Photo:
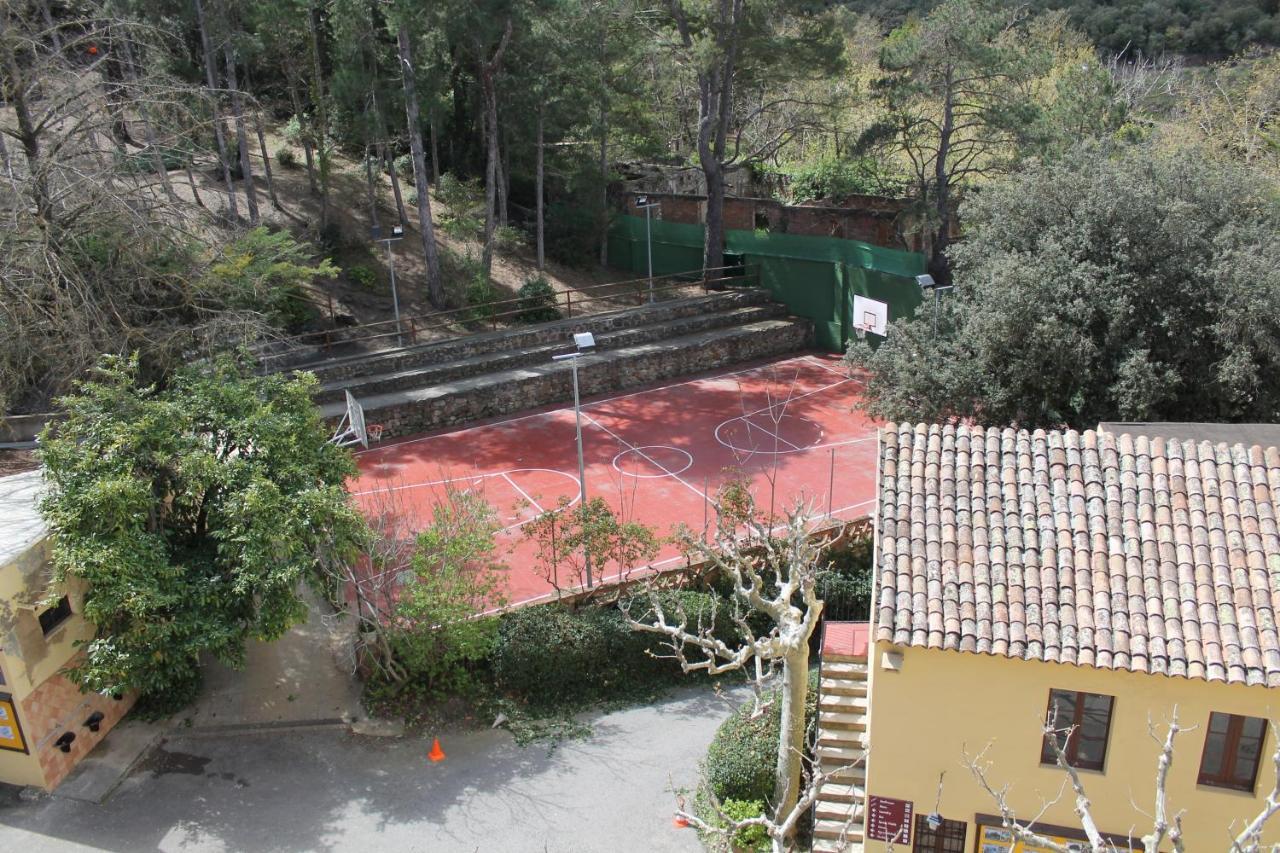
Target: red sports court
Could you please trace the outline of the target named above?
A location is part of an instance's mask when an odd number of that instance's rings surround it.
[[[853,409],[862,385],[835,356],[808,354],[585,401],[581,404],[587,497],[604,497],[623,518],[644,523],[665,537],[681,523],[698,532],[715,519],[712,501],[719,486],[736,473],[749,479],[758,507],[781,513],[803,499],[811,515],[852,519],[868,514],[874,498],[877,423]],[[424,524],[448,487],[478,490],[499,513],[504,527],[498,539],[509,568],[508,599],[513,605],[552,596],[554,588],[536,567],[536,547],[521,531],[526,522],[565,499],[576,503],[579,489],[574,409],[572,404],[469,427],[400,440],[356,454],[360,472],[351,490],[367,512],[393,497],[401,513]],[[596,580],[614,580],[633,567],[609,565],[596,570]],[[681,560],[674,544],[665,544],[655,563],[659,566]]]

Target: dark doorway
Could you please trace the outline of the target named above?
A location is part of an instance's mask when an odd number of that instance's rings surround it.
[[[967,829],[967,822],[942,819],[936,830],[930,827],[927,815],[917,814],[915,821],[915,841],[912,849],[917,853],[965,853],[965,844]]]

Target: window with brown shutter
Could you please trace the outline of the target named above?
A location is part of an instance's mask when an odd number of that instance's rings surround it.
[[[1262,748],[1266,733],[1266,720],[1217,712],[1211,712],[1198,778],[1199,784],[1253,792]]]
[[[1050,737],[1054,737],[1062,748],[1070,765],[1077,768],[1101,771],[1104,767],[1114,698],[1106,695],[1055,689],[1050,691],[1046,721],[1051,723],[1056,731],[1053,735],[1046,734],[1042,743],[1041,763],[1054,765],[1057,760]]]

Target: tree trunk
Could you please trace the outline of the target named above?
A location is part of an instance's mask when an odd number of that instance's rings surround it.
[[[46,228],[50,222],[52,213],[52,204],[48,184],[48,178],[41,161],[40,140],[27,98],[28,87],[26,78],[22,75],[22,67],[13,53],[11,40],[4,38],[8,16],[3,14],[0,18],[0,47],[3,51],[4,71],[8,78],[10,103],[13,107],[18,127],[18,138],[22,145],[28,172],[31,177],[33,201],[38,221]]]
[[[397,40],[406,108],[406,115],[416,188],[420,235],[425,259],[428,297],[434,307],[441,309],[445,307],[445,298],[431,215],[429,191],[416,91],[415,71],[413,64],[411,40],[407,24],[401,22],[397,34]]]
[[[320,55],[319,39],[318,8],[313,6],[308,11],[308,24],[313,68],[312,91],[313,103],[316,113],[313,131],[319,162],[319,177],[321,198],[320,225],[321,229],[327,228],[329,217],[329,181],[331,166],[329,147],[326,142],[328,126],[324,85]]]
[[[543,270],[545,265],[544,206],[544,133],[543,108],[539,102],[536,119],[536,159],[535,172],[536,242],[536,266],[539,271]]]
[[[482,269],[486,280],[490,275],[492,263],[494,236],[496,224],[496,206],[497,186],[499,175],[496,101],[491,74],[484,73],[482,77],[483,96],[485,112],[485,129],[486,149],[484,242],[482,252]]]
[[[377,196],[375,188],[373,168],[373,157],[371,148],[367,143],[364,154],[367,189],[367,196],[370,214],[370,222],[375,230],[380,229],[380,220],[378,212]]]
[[[253,178],[249,145],[245,126],[241,96],[238,86],[236,67],[237,63],[236,54],[230,37],[224,46],[224,58],[226,63],[228,87],[230,91],[234,125],[235,125],[242,182],[244,187],[250,223],[256,226],[260,220],[256,189]]]
[[[606,83],[602,81],[602,90],[599,115],[600,131],[599,160],[601,185],[600,194],[600,217],[599,221],[600,241],[599,254],[600,266],[605,267],[608,263],[608,176],[609,172],[608,161],[608,103]]]
[[[781,820],[794,808],[800,794],[802,761],[805,743],[805,705],[808,689],[808,670],[809,648],[807,638],[783,658],[783,680],[781,696],[781,713],[778,754],[775,769],[775,788],[773,800],[775,819]]]
[[[509,136],[504,125],[500,148],[498,192],[498,225],[505,228],[509,223],[510,171],[510,153]]]
[[[434,108],[429,115],[429,129],[431,153],[432,185],[438,185],[440,178],[438,143],[438,136],[436,114]]]
[[[225,135],[220,112],[217,80],[215,72],[215,63],[201,0],[193,0],[203,53],[206,84],[212,99],[212,115],[216,145],[227,191],[229,216],[234,220],[239,220],[238,203],[233,182]]]
[[[3,134],[0,134],[0,161],[3,165],[3,169],[6,177],[11,180],[14,178],[13,166],[10,154],[5,143]]]
[[[309,121],[305,121],[300,99],[296,87],[291,78],[289,86],[289,92],[294,111],[294,115],[298,122],[301,135],[310,193],[314,195],[318,195],[318,188],[313,153],[308,130]]]
[[[177,202],[178,198],[169,179],[167,167],[158,146],[148,107],[145,98],[136,102],[143,127],[144,139],[151,156],[153,167],[162,181],[166,195],[170,201]],[[125,58],[125,64],[130,83],[136,87],[137,82],[136,67],[134,61],[131,46],[131,34],[126,32],[121,42]]]
[[[402,195],[400,183],[393,159],[391,155],[388,147],[384,145],[382,151],[383,160],[389,173],[400,224],[407,223],[407,216]]]
[[[512,33],[512,20],[508,18],[500,41],[491,59],[482,62],[480,69],[480,79],[485,112],[485,132],[487,155],[486,159],[484,243],[482,253],[482,268],[486,281],[490,275],[492,263],[494,236],[496,225],[496,209],[501,171],[499,156],[499,139],[496,88],[496,76],[501,65],[502,58]]]
[[[939,144],[934,174],[937,227],[932,243],[928,268],[936,283],[941,285],[950,284],[950,271],[947,250],[949,246],[951,213],[950,209],[948,163],[950,145],[954,130],[954,98],[952,73],[949,68],[946,73],[943,113],[939,136]]]
[[[42,18],[49,34],[50,40],[55,52],[62,53],[62,44],[59,32],[51,13],[48,3],[44,0],[40,0],[38,4]]]
[[[278,211],[283,210],[274,188],[273,172],[260,113],[256,111],[254,115],[256,136],[258,140],[263,163],[269,198],[273,208]]]
[[[185,168],[185,173],[195,202],[203,209],[207,209],[200,195],[195,176],[189,164]]]

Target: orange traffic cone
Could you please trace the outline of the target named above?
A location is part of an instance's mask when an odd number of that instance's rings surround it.
[[[433,740],[433,744],[428,756],[432,762],[439,762],[445,760],[446,756],[442,749],[438,738]]]
[[[673,823],[676,828],[686,828],[689,826],[689,822],[686,818],[679,814],[676,814],[673,820]]]

